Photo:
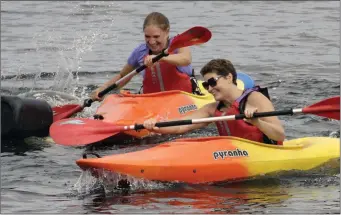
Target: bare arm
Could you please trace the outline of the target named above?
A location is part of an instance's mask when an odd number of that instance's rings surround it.
[[[198,129],[206,126],[210,123],[202,123],[187,125],[174,126],[161,128],[155,127],[155,123],[156,123],[155,119],[149,119],[151,120],[146,120],[144,123],[145,128],[146,128],[151,131],[158,133],[165,134],[182,134],[192,130]],[[211,115],[211,109],[216,107],[216,103],[210,103],[197,110],[186,116],[175,120],[179,120],[194,119],[210,117]]]
[[[171,54],[166,57],[162,58],[161,61],[164,61],[177,66],[186,66],[190,64],[191,64],[192,60],[191,52],[189,47],[183,47],[185,48],[180,48],[178,49],[178,53],[174,54]]]
[[[248,120],[250,122],[254,125],[258,127],[261,131],[271,139],[278,141],[284,141],[285,137],[285,134],[284,129],[280,121],[277,116],[270,116],[272,117],[268,117],[256,118]],[[248,98],[246,105],[245,110],[249,108],[257,108],[257,112],[263,112],[274,111],[274,108],[272,102],[262,94],[258,92],[252,92]]]
[[[119,74],[115,76],[110,80],[105,83],[100,87],[95,90],[91,95],[91,98],[94,100],[102,100],[98,97],[98,93],[101,91],[102,91],[126,75],[131,72],[135,69],[134,67],[128,64],[126,64],[122,69]],[[120,84],[119,88],[123,87],[124,86],[129,82],[131,78],[130,78],[121,83]]]
[[[133,71],[134,69],[134,67],[128,64],[126,64],[122,69],[119,74],[115,76],[110,80],[107,82],[101,87],[99,88],[102,90],[113,84],[120,79],[125,76],[129,73]],[[121,83],[119,87],[122,87],[127,84],[130,80],[131,79],[127,80]]]

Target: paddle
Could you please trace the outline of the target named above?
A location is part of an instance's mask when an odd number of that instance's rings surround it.
[[[119,126],[99,120],[76,118],[71,119],[66,119],[53,123],[50,129],[50,135],[55,142],[62,145],[75,146],[86,145],[100,141],[112,136],[116,133],[128,130],[135,130],[144,129],[143,124],[139,124],[123,126]],[[253,117],[263,117],[285,115],[292,115],[297,113],[312,114],[333,119],[340,120],[340,96],[329,98],[307,107],[300,109],[291,109],[276,111],[255,113]],[[215,117],[196,119],[180,120],[160,122],[156,123],[156,127],[163,127],[185,125],[220,121],[239,120],[245,118],[245,114],[237,114],[239,115],[234,115]]]
[[[205,43],[210,40],[212,34],[206,27],[196,26],[176,36],[172,41],[168,49],[163,50],[160,54],[153,58],[152,61],[154,63],[158,61],[162,58],[169,55],[170,53],[179,48],[197,45]],[[67,118],[76,113],[82,111],[84,107],[90,107],[94,101],[90,98],[85,100],[82,106],[73,104],[53,108],[54,122],[62,119]],[[145,69],[147,66],[143,65],[133,71],[129,73],[102,91],[98,93],[98,97],[102,97],[109,92],[114,89],[118,87],[120,83],[132,77]]]

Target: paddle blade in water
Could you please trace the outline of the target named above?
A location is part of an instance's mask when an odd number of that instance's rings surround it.
[[[107,123],[100,120],[89,119],[83,118],[73,118],[71,119],[64,119],[53,123],[50,128],[50,135],[54,142],[58,144],[70,146],[80,146],[90,144],[101,141],[114,135],[121,131],[127,130],[127,126],[116,126],[110,123]]]
[[[53,121],[55,122],[59,120],[67,118],[80,111],[83,109],[80,105],[76,105],[72,104],[70,105],[66,105],[54,107],[52,108],[53,112]]]
[[[210,40],[210,39],[212,35],[210,31],[207,28],[199,26],[196,26],[175,37],[172,42],[169,48],[168,47],[168,52],[172,52],[176,49],[189,46],[202,44],[205,43]]]
[[[302,112],[305,113],[311,113],[319,116],[340,120],[340,96],[334,96],[336,97],[329,98],[314,104],[305,108],[303,108]]]

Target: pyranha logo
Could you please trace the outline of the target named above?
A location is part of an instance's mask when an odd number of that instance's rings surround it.
[[[72,124],[78,125],[85,124],[85,122],[81,120],[71,120],[63,122],[62,122],[58,125]]]
[[[234,150],[217,151],[213,152],[213,156],[215,160],[220,159],[218,158],[225,159],[227,157],[246,157],[248,156],[248,152],[245,150],[241,150],[237,148]]]
[[[190,111],[197,110],[197,106],[194,104],[189,105],[183,106],[178,108],[179,113],[181,114],[185,114],[185,113]]]

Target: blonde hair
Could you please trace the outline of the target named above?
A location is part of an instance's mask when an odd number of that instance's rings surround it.
[[[169,21],[167,17],[161,13],[157,12],[151,12],[145,19],[143,25],[143,31],[147,26],[152,25],[154,25],[158,27],[164,31],[165,31],[170,28],[170,26]]]

